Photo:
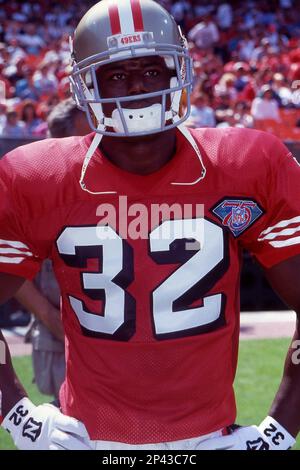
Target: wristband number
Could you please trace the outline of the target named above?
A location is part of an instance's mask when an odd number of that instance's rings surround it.
[[[264,431],[264,433],[269,439],[270,437],[272,442],[275,446],[279,446],[282,441],[284,441],[285,437],[284,434],[279,431],[277,433],[277,428],[274,424],[270,424]]]
[[[22,418],[24,418],[29,413],[28,409],[25,409],[23,405],[19,405],[13,413],[9,418],[10,422],[11,420],[15,426],[19,426],[22,422]]]

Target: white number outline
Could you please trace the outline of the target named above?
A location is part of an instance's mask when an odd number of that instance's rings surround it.
[[[214,279],[200,288],[198,298],[203,301],[203,306],[181,310],[170,308],[168,312],[165,311],[165,320],[161,321],[162,316],[156,313],[153,307],[157,299],[157,293],[161,295],[164,284],[177,277],[180,270],[195,262],[195,258],[202,258],[201,249],[182,264],[158,286],[152,291],[150,300],[152,315],[153,333],[156,339],[169,339],[196,335],[214,330],[224,325],[225,321],[224,315],[226,302],[226,294],[221,292],[216,294],[204,295],[212,288],[228,269],[229,263],[228,234],[221,226],[209,219],[201,218],[202,222],[214,226],[222,237],[221,249],[222,253],[218,260],[204,276],[197,281],[203,285],[203,279],[208,275]],[[135,300],[126,290],[132,279],[122,285],[116,283],[116,279],[124,267],[123,256],[118,255],[122,260],[121,270],[115,272],[115,276],[110,278],[111,283],[117,286],[116,291],[123,291],[125,297],[129,298],[127,309],[127,320],[123,314],[121,318],[112,317],[114,321],[110,324],[111,316],[107,314],[102,316],[89,311],[83,300],[69,295],[68,296],[71,307],[77,317],[84,334],[88,336],[124,341],[128,341],[135,332]],[[123,249],[126,242],[111,227],[91,226],[70,226],[63,229],[56,242],[58,253],[67,265],[82,267],[77,261],[77,250],[89,246],[103,252],[103,240],[107,239],[108,231],[113,231],[117,241],[122,243]],[[87,285],[87,281],[94,278],[101,279],[101,272],[82,272],[81,277],[81,283],[83,292],[93,299],[91,295],[87,293],[90,289]],[[88,238],[82,245],[78,245],[78,230],[87,232],[92,229],[97,236],[96,244]],[[151,250],[151,241],[153,242],[151,235],[165,223],[174,223],[174,219],[163,222],[149,233],[149,255],[155,260],[155,250]],[[73,239],[77,238],[77,244],[73,246],[69,243],[61,243],[66,231],[73,231]],[[183,313],[189,318],[189,327],[180,328],[178,324],[182,323]],[[205,313],[206,322],[200,315],[199,320],[195,320],[195,314],[200,312]],[[176,323],[176,328],[171,330],[166,319]],[[104,291],[107,299],[106,291],[101,287],[93,290]],[[99,330],[99,326],[107,324],[104,330]],[[189,290],[182,290],[182,298]],[[171,303],[175,304],[179,299],[175,297]],[[71,265],[66,258],[73,257]],[[118,253],[116,244],[114,254]],[[163,261],[157,264],[169,264]],[[170,249],[162,251],[170,253]],[[189,219],[183,219],[187,224]],[[87,314],[91,318],[84,318]],[[191,288],[195,287],[194,283]],[[198,240],[201,244],[202,240]]]
[[[151,300],[154,336],[158,339],[168,339],[195,335],[211,331],[225,324],[224,316],[226,301],[226,295],[221,292],[209,295],[207,294],[228,269],[229,261],[228,236],[222,227],[206,218],[199,219],[185,219],[178,221],[170,220],[164,221],[149,234],[149,255],[159,264],[168,264],[168,260],[159,262],[154,253],[162,253],[157,250],[151,249],[152,234],[159,230],[164,233],[171,233],[170,228],[163,229],[163,225],[179,222],[178,226],[179,232],[183,233],[185,229],[182,222],[190,226],[194,225],[192,232],[194,241],[200,243],[200,249],[181,265],[158,286],[151,292]],[[220,250],[218,262],[212,262],[211,269],[207,270],[207,265],[201,260],[205,256],[204,251],[209,245],[212,239],[210,231],[205,229],[205,224],[219,232],[220,240],[215,244]],[[179,277],[178,281],[191,281],[191,274],[188,278],[181,274],[199,260],[200,268],[204,266],[205,274],[192,284],[190,288],[184,289],[173,279]],[[188,303],[192,304],[193,300],[203,300],[203,306],[194,308],[185,306],[184,310],[173,307],[180,297],[187,298],[189,290],[199,289],[198,295]],[[171,300],[172,306],[165,307],[168,290],[167,285],[172,282],[181,292],[181,296],[176,296]],[[174,237],[170,244],[168,239],[159,240],[159,238],[154,239],[154,243],[163,241],[169,249],[172,242],[179,239]],[[186,236],[188,247],[192,246]],[[215,254],[210,253],[210,262]],[[181,327],[184,321],[187,327]],[[163,250],[163,253],[170,252],[170,250]],[[155,301],[160,305],[155,307]],[[211,279],[205,280],[207,276]]]

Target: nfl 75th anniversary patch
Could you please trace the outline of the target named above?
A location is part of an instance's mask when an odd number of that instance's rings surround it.
[[[255,200],[247,199],[242,199],[224,198],[224,199],[211,209],[211,210],[221,221],[224,226],[228,228],[235,237],[237,237],[243,233],[247,229],[257,220],[263,215],[264,211]]]

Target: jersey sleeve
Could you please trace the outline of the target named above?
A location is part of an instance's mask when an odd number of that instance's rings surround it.
[[[18,189],[18,177],[14,173],[10,165],[8,160],[5,158],[0,161],[0,272],[3,272],[31,279],[34,277],[39,270],[42,261],[27,233],[26,227],[29,227],[30,221],[26,216],[26,208],[20,204],[21,195]]]
[[[271,144],[267,150],[269,153],[269,167],[267,173],[267,178],[262,182],[258,182],[260,198],[264,211],[264,213],[259,222],[254,229],[247,232],[241,238],[242,245],[250,251],[264,267],[269,268],[293,256],[300,254],[300,165],[285,146],[280,140],[272,136],[269,140]]]

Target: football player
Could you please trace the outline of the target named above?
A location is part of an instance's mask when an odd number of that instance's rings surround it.
[[[236,412],[233,384],[236,369],[239,331],[239,282],[242,248],[248,248],[264,268],[268,278],[285,301],[300,315],[300,168],[285,146],[276,137],[257,131],[242,129],[208,129],[188,130],[183,124],[189,113],[192,71],[185,40],[173,19],[159,4],[151,0],[103,0],[91,8],[80,22],[74,34],[72,86],[77,103],[86,113],[92,132],[86,136],[47,140],[16,149],[3,159],[0,166],[0,261],[2,302],[13,295],[26,278],[33,278],[45,258],[51,258],[62,293],[62,314],[66,337],[67,374],[60,393],[60,409],[48,404],[36,406],[30,401],[14,373],[6,348],[6,362],[1,365],[2,423],[19,449],[288,449],[293,445],[300,426],[300,369],[292,360],[292,346],[288,352],[281,384],[267,417],[258,426],[234,427]],[[180,102],[183,92],[187,103],[186,112],[180,114]],[[300,339],[298,321],[293,339]]]

